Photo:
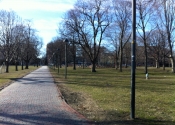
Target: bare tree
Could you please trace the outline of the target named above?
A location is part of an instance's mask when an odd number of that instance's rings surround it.
[[[123,56],[125,64],[125,68],[127,68],[129,63],[130,63],[131,58],[130,54],[131,56],[131,44],[128,42],[127,42],[123,49]]]
[[[42,41],[38,36],[35,29],[32,28],[31,23],[32,22],[28,21],[23,25],[25,25],[24,30],[24,39],[21,44],[22,60],[23,61],[24,59],[25,63],[25,69],[28,69],[29,67],[29,63],[31,60],[32,59],[37,58],[38,54],[39,55],[41,47],[42,47]]]
[[[109,41],[111,41],[111,43],[107,42],[112,45],[111,50],[115,51],[114,52],[115,65],[115,69],[118,69],[119,65],[118,66],[119,62],[118,64],[120,50],[118,38],[118,33],[117,33],[115,24],[111,24],[107,29],[107,32],[105,34],[106,39]]]
[[[140,38],[142,39],[141,41],[143,42],[144,46],[145,63],[145,71],[146,75],[148,73],[147,68],[148,55],[147,48],[147,41],[151,32],[152,31],[154,26],[152,24],[152,20],[154,16],[154,6],[155,2],[150,0],[137,0],[137,7],[138,13],[137,20],[138,18],[137,27],[137,33],[138,33]]]
[[[81,46],[88,55],[91,61],[92,65],[92,72],[96,72],[95,64],[96,65],[98,57],[101,44],[103,39],[103,35],[107,27],[109,26],[110,22],[110,18],[108,14],[109,13],[109,9],[108,2],[105,0],[96,0],[92,1],[88,0],[78,0],[76,4],[75,5],[74,9],[69,11],[66,18],[68,18],[65,20],[67,26],[75,31],[76,31],[77,35],[79,40],[78,41]]]
[[[54,40],[53,38],[51,42],[47,44],[47,60],[49,64],[55,63],[53,61],[53,54],[56,54],[58,62],[59,65],[57,65],[61,68],[62,61],[64,60],[65,45],[65,43],[63,42],[64,41],[58,38],[55,38]]]
[[[16,23],[17,25],[16,19],[17,21],[18,17],[15,13],[16,12],[10,11],[1,10],[0,13],[0,30],[1,28],[0,33],[0,49],[5,59],[6,65],[6,71],[8,74],[9,70],[9,63],[12,59],[14,53],[15,41],[13,35],[15,29]]]
[[[78,42],[77,34],[74,29],[71,28],[67,26],[65,22],[64,23],[64,24],[61,23],[59,27],[59,33],[61,37],[61,38],[65,39],[65,38],[69,39],[69,45],[71,46],[70,49],[71,54],[73,58],[73,70],[76,70],[76,53],[78,44],[77,40]]]
[[[16,71],[18,71],[18,65],[21,54],[21,43],[22,43],[24,39],[23,34],[24,36],[23,32],[24,26],[21,24],[19,24],[16,26],[15,26],[14,30],[15,29],[13,33],[13,37],[15,42],[14,47],[14,51],[13,58],[15,62]]]
[[[163,66],[163,70],[165,70],[165,59],[170,57],[168,56],[170,53],[167,41],[166,31],[164,31],[159,28],[159,32],[161,39],[161,53],[162,57],[161,55]]]
[[[157,11],[160,18],[161,23],[162,25],[161,30],[162,28],[165,32],[166,31],[168,45],[169,47],[170,53],[169,57],[171,61],[172,67],[172,72],[175,73],[175,61],[173,51],[174,43],[174,39],[175,23],[175,9],[174,4],[175,6],[175,1],[173,0],[162,0],[160,1],[159,2],[160,8],[157,10],[159,11]]]
[[[125,46],[127,42],[129,42],[131,35],[131,2],[123,0],[114,0],[113,3],[115,14],[114,12],[115,17],[113,17],[114,21],[113,20],[114,25],[112,26],[115,28],[117,35],[116,33],[117,37],[117,41],[114,42],[119,42],[114,45],[119,45],[118,51],[119,63],[120,72],[122,72],[123,55],[123,49]],[[114,36],[115,38],[115,35]]]
[[[33,41],[33,49],[32,54],[33,52],[33,58],[31,59],[35,60],[35,62],[38,68],[40,60],[39,57],[40,53],[41,55],[41,50],[43,43],[42,38],[38,38],[40,37],[38,36],[34,38]]]
[[[159,66],[160,62],[160,59],[162,47],[162,39],[161,35],[160,35],[158,30],[154,30],[154,32],[153,30],[149,38],[148,39],[148,48],[150,56],[154,58],[155,60],[156,68],[160,68],[160,64]]]

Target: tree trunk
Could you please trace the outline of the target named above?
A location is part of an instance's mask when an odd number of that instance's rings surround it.
[[[85,59],[83,57],[83,70],[85,67],[85,63],[84,65]]]
[[[156,63],[156,67],[157,69],[160,68],[159,61],[160,61],[159,58],[159,52],[157,52],[157,56]]]
[[[75,46],[75,42],[73,40],[73,64],[74,62],[73,66],[73,70],[76,70],[76,51],[74,50],[76,50]]]
[[[147,66],[148,68],[147,63],[147,58],[148,60],[147,53],[147,48],[145,44],[144,48],[145,46],[145,73],[146,75],[148,73]]]
[[[22,70],[24,70],[23,65],[24,67],[23,59],[22,62],[22,68],[21,66]]]
[[[116,55],[115,66],[116,71],[118,68],[118,55],[116,51]]]
[[[116,56],[115,65],[115,69],[118,69],[118,58]]]
[[[165,70],[165,55],[163,55],[163,70]]]
[[[37,68],[39,66],[38,59],[37,61]]]
[[[17,62],[16,60],[15,63],[16,71],[18,71],[18,67]]]
[[[28,69],[28,66],[29,62],[28,61],[24,61],[26,62],[26,66],[25,69]]]
[[[119,64],[120,72],[122,72],[122,67],[123,57],[123,53],[121,48],[120,55],[120,63]]]
[[[62,68],[62,64],[61,55],[59,59],[59,64],[60,68]]]
[[[25,61],[26,65],[25,69],[28,69],[28,65],[29,61],[28,58],[29,60],[28,55],[28,51],[27,53],[27,59]]]
[[[173,57],[170,58],[172,67],[172,73],[175,73],[175,65],[174,64],[175,62]]]
[[[156,68],[158,69],[160,67],[159,64],[159,59],[156,59]]]
[[[6,61],[6,73],[10,72],[9,71],[9,61]]]
[[[148,73],[147,66],[148,68],[147,63],[147,53],[145,56],[145,73],[146,75]]]
[[[129,67],[128,66],[128,58],[126,58],[125,61],[125,68]]]
[[[74,53],[73,58],[73,70],[76,70],[76,55]]]
[[[92,64],[92,70],[90,71],[95,72],[96,72],[96,61],[93,61]]]

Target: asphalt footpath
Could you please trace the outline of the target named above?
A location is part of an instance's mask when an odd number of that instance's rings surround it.
[[[17,80],[13,83],[7,87],[0,91],[0,125],[88,125],[89,123],[87,119],[73,109],[62,100],[61,95],[59,91],[56,86],[47,66],[42,66],[42,67],[32,72],[26,76],[22,78]]]

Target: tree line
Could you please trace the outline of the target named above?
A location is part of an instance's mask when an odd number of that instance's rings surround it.
[[[132,14],[132,5],[131,1],[127,0],[76,0],[78,1],[74,4],[74,8],[66,12],[64,17],[58,28],[58,36],[50,42],[47,46],[47,56],[48,62],[51,61],[51,55],[59,48],[63,49],[58,52],[60,53],[64,53],[64,45],[63,41],[66,37],[69,41],[69,43],[71,59],[76,60],[73,58],[81,56],[92,64],[92,72],[96,71],[96,66],[99,65],[102,60],[102,57],[112,60],[116,69],[121,71],[124,63],[126,67],[130,62],[131,44]],[[136,0],[136,14],[137,22],[136,29],[137,33],[136,56],[137,54],[136,61],[137,65],[144,65],[145,69],[144,72],[148,74],[148,66],[154,64],[158,69],[161,65],[165,71],[166,64],[169,62],[172,68],[172,72],[175,73],[175,61],[174,48],[175,14],[175,0]],[[150,63],[152,59],[154,63]]]
[[[21,64],[23,71],[23,67],[25,63],[25,69],[28,69],[29,64],[31,60],[36,60],[38,57],[40,53],[40,50],[42,46],[42,42],[41,38],[37,35],[37,31],[32,27],[32,22],[28,20],[24,20],[21,18],[13,11],[0,10],[0,54],[1,59],[0,57],[1,66],[4,62],[6,67],[6,72],[9,72],[9,64],[12,63],[16,65],[16,72],[18,69],[18,65]]]

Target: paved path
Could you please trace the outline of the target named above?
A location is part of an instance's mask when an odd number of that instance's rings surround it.
[[[24,77],[18,80],[12,84],[1,91],[0,92],[0,125],[50,125],[48,124],[55,125],[78,125],[87,124],[87,123],[84,117],[80,115],[68,106],[61,98],[56,86],[53,81],[53,79],[51,75],[48,70],[47,66],[44,66]]]

